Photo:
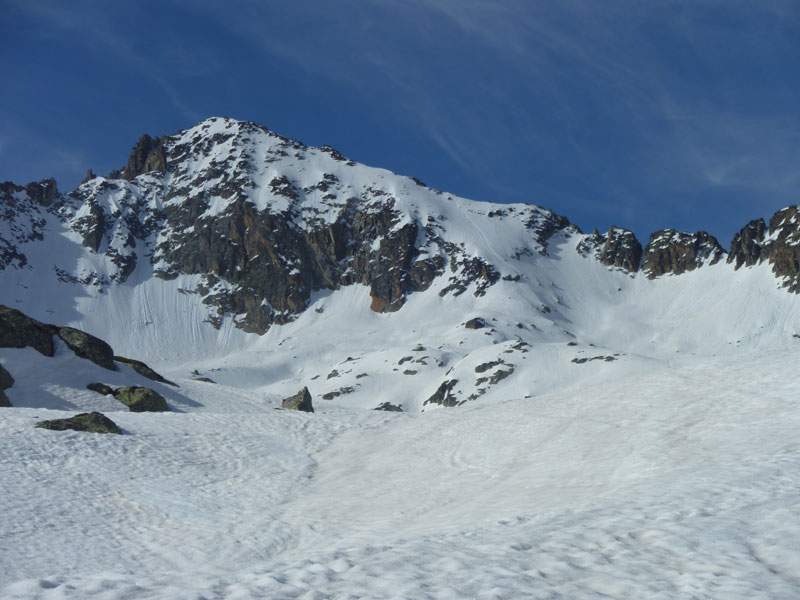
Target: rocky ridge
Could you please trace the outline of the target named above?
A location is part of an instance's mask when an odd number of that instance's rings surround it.
[[[53,232],[63,229],[69,242],[89,250],[93,260],[52,261],[52,273],[60,282],[94,289],[98,293],[125,283],[134,275],[172,280],[185,275],[196,275],[198,282],[180,292],[198,295],[208,310],[204,320],[218,328],[227,316],[242,330],[263,334],[273,325],[292,321],[307,308],[313,293],[358,284],[369,286],[373,312],[392,312],[401,309],[411,294],[435,287],[441,296],[482,295],[501,280],[520,281],[519,273],[507,272],[471,247],[469,236],[455,240],[445,212],[437,208],[457,200],[416,180],[357,164],[330,147],[312,148],[254,123],[212,118],[181,132],[156,138],[145,135],[136,143],[125,166],[106,177],[89,176],[76,190],[60,195],[53,179],[21,186],[0,183],[0,269],[31,269],[28,252]],[[604,234],[583,235],[566,218],[534,205],[462,204],[472,237],[482,235],[484,230],[523,227],[528,240],[512,257],[523,262],[547,255],[551,240],[562,235],[578,236],[577,252],[608,267],[651,278],[680,274],[720,262],[727,255],[715,238],[704,232],[684,233],[669,229],[654,233],[644,248],[632,232],[614,226]],[[751,221],[734,238],[726,260],[739,268],[767,262],[788,291],[800,292],[800,266],[798,206],[777,212],[767,227],[763,220]]]

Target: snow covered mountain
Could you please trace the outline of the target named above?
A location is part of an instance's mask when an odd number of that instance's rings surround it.
[[[429,188],[415,179],[354,163],[331,148],[311,148],[246,122],[212,118],[175,135],[140,138],[124,167],[106,177],[89,176],[76,190],[61,195],[52,179],[26,185],[0,184],[0,406],[0,495],[0,599],[323,598],[459,599],[464,598],[800,598],[800,445],[800,385],[793,375],[800,352],[800,227],[796,205],[744,225],[727,252],[708,233],[655,232],[645,246],[624,228],[584,234],[565,218],[534,204],[502,205],[471,201]],[[77,411],[103,411],[124,436],[34,428],[42,418],[69,417]],[[157,391],[169,410],[133,413],[121,402],[122,389]],[[313,396],[315,414],[272,409],[305,386]]]
[[[249,122],[212,118],[178,134],[138,140],[125,167],[105,178],[91,175],[74,191],[59,195],[54,181],[0,187],[0,302],[44,321],[64,323],[106,339],[118,352],[147,357],[162,368],[190,366],[241,379],[224,365],[247,365],[251,384],[279,394],[307,385],[314,395],[348,405],[372,408],[386,403],[413,411],[436,405],[453,406],[473,399],[535,394],[581,380],[603,380],[639,370],[641,363],[755,348],[778,348],[796,344],[800,266],[798,206],[778,211],[768,224],[753,220],[734,237],[729,254],[707,233],[654,232],[644,249],[631,231],[613,227],[605,234],[584,234],[564,217],[533,204],[499,205],[469,201],[429,188],[417,180],[357,164],[328,147],[311,148]]]

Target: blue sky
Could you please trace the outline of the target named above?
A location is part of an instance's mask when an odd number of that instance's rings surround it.
[[[101,175],[123,165],[140,134],[169,134],[210,116],[228,116],[263,123],[277,132],[312,145],[330,144],[355,160],[419,178],[434,187],[478,200],[537,203],[564,215],[586,231],[617,225],[634,230],[644,243],[651,232],[664,227],[710,231],[727,247],[734,232],[748,221],[800,200],[800,4],[798,0],[228,0],[94,1],[0,0],[0,73],[0,179],[20,183],[55,176],[62,190],[72,189],[90,168]]]

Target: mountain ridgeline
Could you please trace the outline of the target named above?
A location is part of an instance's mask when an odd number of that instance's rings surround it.
[[[156,138],[145,135],[136,143],[125,166],[103,178],[90,173],[77,189],[61,194],[52,179],[21,186],[9,182],[0,184],[0,271],[33,269],[34,257],[47,268],[45,276],[101,294],[109,288],[153,277],[168,281],[191,275],[191,286],[181,287],[178,293],[198,295],[209,309],[203,320],[218,328],[226,316],[243,331],[264,334],[272,325],[290,322],[307,309],[314,293],[361,283],[369,288],[373,312],[398,312],[412,294],[434,288],[439,296],[482,295],[499,282],[518,282],[526,276],[513,269],[513,260],[529,263],[534,256],[546,257],[554,240],[569,240],[578,253],[607,267],[652,279],[689,272],[725,261],[738,270],[766,262],[788,292],[800,293],[800,225],[797,205],[778,211],[767,225],[762,218],[750,222],[736,234],[727,253],[714,237],[704,232],[686,233],[668,229],[653,233],[644,247],[632,232],[618,227],[585,235],[564,217],[534,205],[501,205],[466,201],[427,187],[418,180],[357,164],[330,147],[313,148],[274,133],[255,123],[213,117],[185,131]],[[505,263],[478,249],[473,240],[484,237],[485,247],[493,248],[493,236],[505,236],[509,231],[525,240]]]

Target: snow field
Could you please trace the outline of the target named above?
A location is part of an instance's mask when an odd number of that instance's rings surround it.
[[[313,416],[271,409],[262,392],[241,390],[233,397],[227,388],[182,379],[182,391],[201,405],[184,413],[156,414],[109,413],[128,435],[106,436],[33,430],[34,417],[49,418],[60,411],[18,408],[0,412],[4,493],[0,499],[3,579],[0,598],[656,598],[795,598],[800,592],[800,492],[800,450],[796,435],[800,413],[796,382],[774,376],[796,365],[797,352],[777,352],[756,357],[706,359],[696,364],[536,397],[415,415],[346,409],[323,403]]]

